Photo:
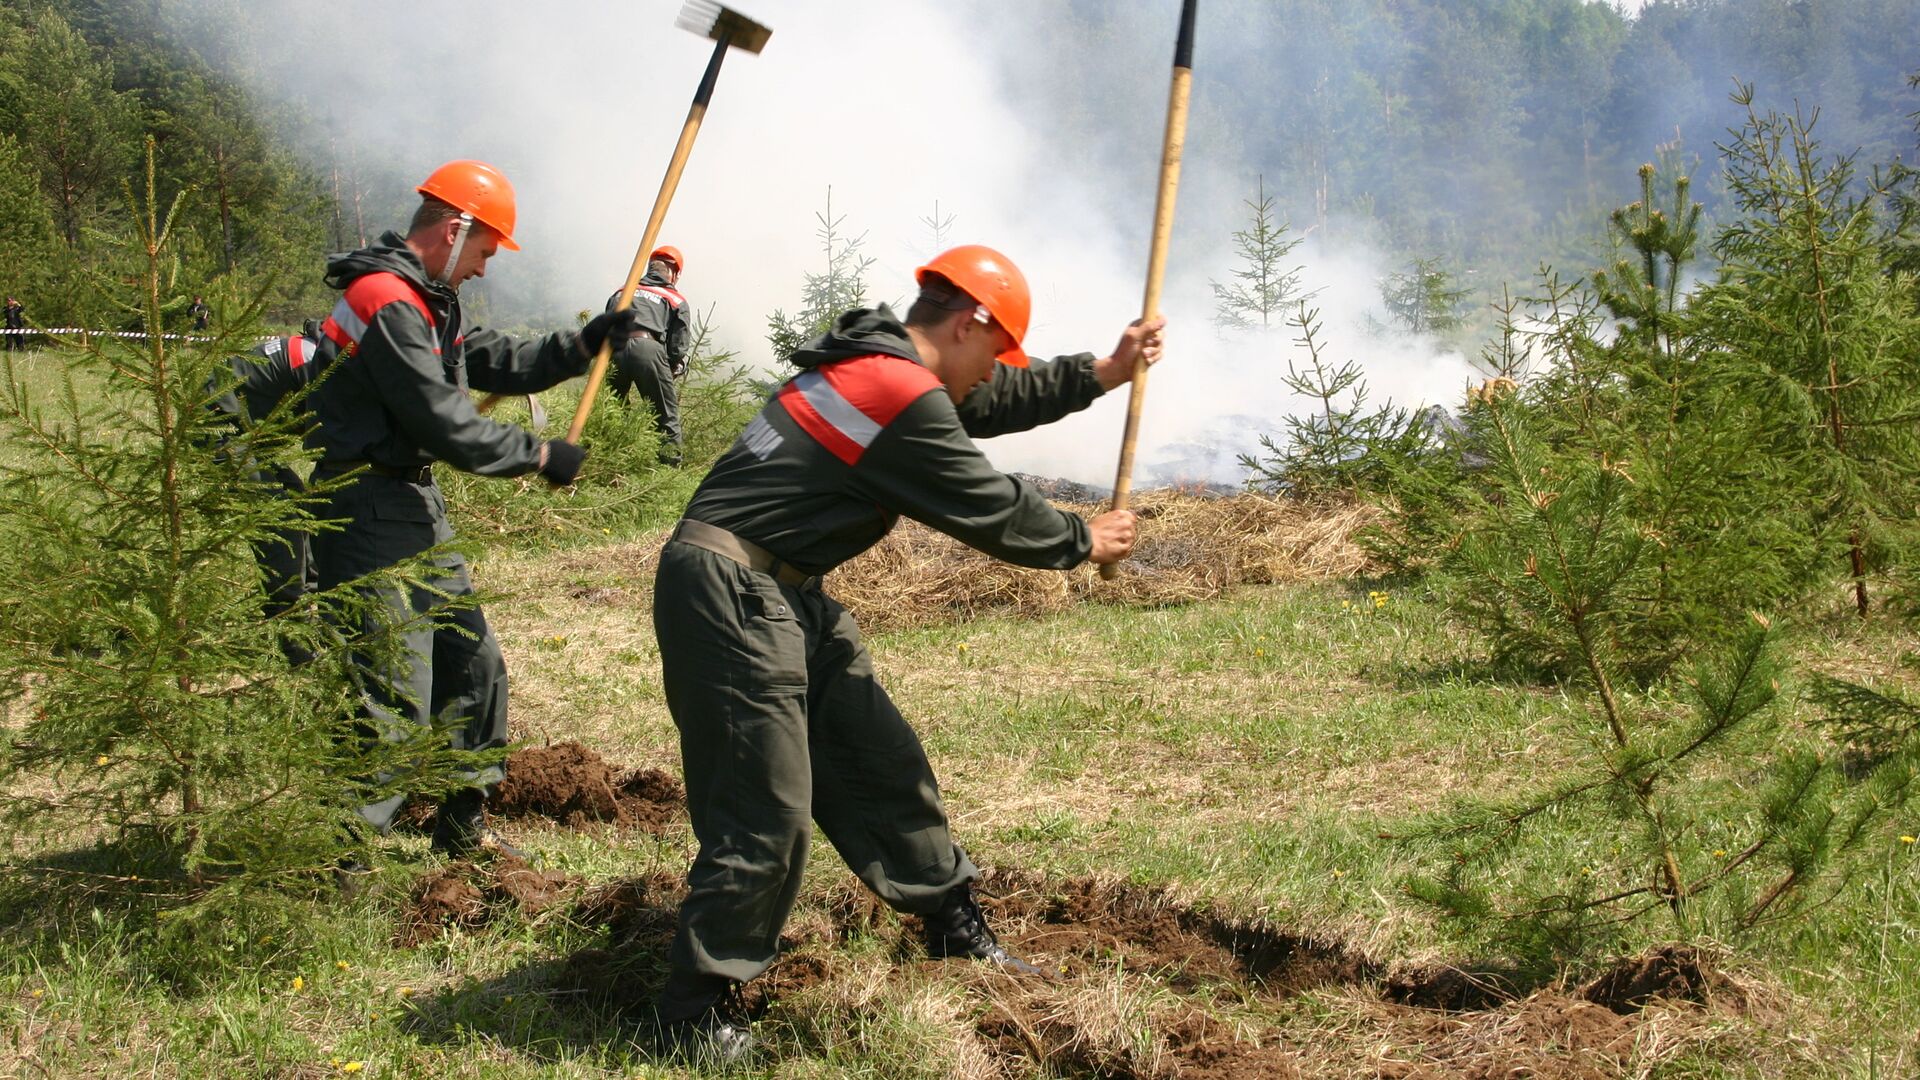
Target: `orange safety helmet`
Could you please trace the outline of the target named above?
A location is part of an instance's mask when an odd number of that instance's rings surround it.
[[[670,262],[674,267],[677,273],[684,273],[685,265],[681,250],[671,245],[660,245],[649,256],[649,261],[656,260],[664,260]]]
[[[924,286],[930,273],[940,275],[973,298],[1014,338],[1015,346],[997,356],[998,361],[1014,367],[1028,367],[1029,360],[1021,346],[1030,321],[1031,295],[1024,275],[1005,255],[984,245],[963,245],[940,253],[916,270],[915,280]]]
[[[511,238],[516,219],[515,195],[512,186],[500,171],[489,164],[475,160],[456,160],[440,165],[415,191],[433,197],[469,214],[499,235],[501,248],[519,251],[519,245]]]

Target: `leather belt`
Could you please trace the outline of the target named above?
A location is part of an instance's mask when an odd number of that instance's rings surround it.
[[[683,542],[729,559],[749,568],[773,577],[782,584],[802,588],[818,584],[821,576],[808,574],[780,559],[765,549],[722,528],[691,519],[680,519],[669,539]]]
[[[374,475],[405,480],[419,485],[429,485],[435,483],[431,465],[404,468],[389,466],[365,460],[323,460],[316,465],[316,470],[337,474],[364,468]]]

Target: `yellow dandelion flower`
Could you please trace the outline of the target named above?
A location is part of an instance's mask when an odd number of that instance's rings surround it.
[[[360,1061],[348,1061],[338,1067],[343,1074],[351,1074],[360,1072],[364,1067],[364,1062]]]
[[[109,755],[101,754],[94,759],[95,766],[104,766],[110,763]]]
[[[1712,855],[1716,858],[1724,858],[1727,852],[1723,849],[1715,849]]]
[[[292,991],[299,992],[303,990],[306,982],[302,976],[297,975],[290,981],[290,987]]]
[[[1338,869],[1332,870],[1332,875],[1336,880],[1344,877],[1346,873],[1344,870]]]
[[[1911,845],[1916,843],[1916,837],[1911,835],[1903,835],[1899,838],[1901,843]]]
[[[508,995],[503,998],[503,1003],[507,1005],[512,1005],[515,999],[513,995]]]
[[[956,644],[957,651],[964,653],[968,652],[970,649],[970,643],[963,641]]]
[[[1351,600],[1343,600],[1341,605],[1343,609],[1350,609],[1352,605]]]
[[[336,962],[336,968],[342,972],[350,970],[350,965],[348,961],[341,960]]]
[[[1264,649],[1259,649],[1257,648],[1254,654],[1256,658],[1262,658],[1266,655]]]
[[[40,999],[44,997],[44,989],[37,988],[31,991],[30,996],[34,999]]]
[[[410,998],[415,992],[414,988],[410,986],[402,986],[396,989],[398,995],[403,998]]]

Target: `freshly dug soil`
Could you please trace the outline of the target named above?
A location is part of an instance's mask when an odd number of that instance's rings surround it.
[[[1595,1004],[1550,990],[1494,1011],[1462,1013],[1406,1012],[1386,1022],[1382,1041],[1393,1044],[1392,1057],[1379,1063],[1377,1076],[1387,1080],[1501,1080],[1524,1076],[1533,1080],[1618,1080],[1635,1047],[1640,1018],[1623,1016]]]
[[[396,945],[408,949],[435,939],[450,928],[477,930],[512,910],[530,916],[548,909],[574,889],[579,883],[560,871],[536,869],[520,858],[506,855],[483,867],[468,861],[455,861],[419,879],[410,891],[396,936]]]
[[[990,924],[1005,943],[1041,966],[1067,971],[1088,965],[1109,969],[1116,961],[1128,971],[1154,975],[1178,990],[1234,982],[1271,996],[1289,996],[1324,985],[1366,981],[1379,975],[1378,964],[1344,944],[1293,934],[1268,925],[1226,919],[1174,902],[1165,890],[1082,878],[1054,881],[1020,870],[998,870],[988,873],[975,887]]]
[[[489,805],[494,816],[504,819],[536,817],[551,819],[569,828],[580,828],[591,823],[609,823],[662,836],[684,817],[684,788],[675,778],[657,769],[619,770],[593,750],[570,740],[549,746],[524,748],[509,757],[504,778]]]
[[[1054,879],[1027,871],[1001,869],[988,873],[975,887],[990,924],[1010,951],[1043,967],[1049,977],[1013,978],[989,964],[926,960],[917,919],[895,915],[856,884],[835,891],[791,923],[777,963],[745,990],[750,1012],[782,1022],[782,1009],[831,1008],[847,980],[873,979],[874,967],[843,947],[850,937],[889,939],[898,964],[966,988],[971,1005],[964,1015],[981,1047],[1009,1072],[1139,1080],[1292,1078],[1336,1074],[1411,1080],[1598,1080],[1620,1076],[1634,1063],[1648,1023],[1696,1024],[1670,1009],[1641,1011],[1661,1002],[1737,1000],[1739,991],[1695,950],[1675,945],[1621,962],[1578,991],[1536,988],[1517,972],[1437,965],[1388,971],[1346,943],[1287,932],[1270,924],[1231,919],[1179,900],[1166,890],[1092,878]],[[647,1016],[663,979],[685,882],[676,874],[659,873],[587,890],[572,910],[576,921],[608,928],[607,943],[568,957],[559,981],[581,1001]],[[1218,1002],[1284,998],[1317,989],[1344,996],[1371,1036],[1359,1057],[1338,1065],[1271,1032],[1240,1030],[1217,1017]],[[1116,990],[1142,1011],[1120,1016],[1111,1005]]]
[[[1746,996],[1727,976],[1713,968],[1697,949],[1683,945],[1666,945],[1637,957],[1624,960],[1580,990],[1580,997],[1620,1014],[1634,1013],[1657,1001],[1684,1001],[1704,1005],[1717,1003],[1742,1012],[1748,1004]]]

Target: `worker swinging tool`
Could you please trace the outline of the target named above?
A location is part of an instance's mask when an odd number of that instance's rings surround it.
[[[1197,0],[1183,0],[1173,68],[1142,318],[1148,321],[1157,318],[1183,153],[1192,71],[1192,52]],[[1147,365],[1141,363],[1134,372],[1111,509],[1119,510],[1128,508],[1131,486],[1131,476],[1147,385]],[[1112,580],[1120,574],[1117,563],[1103,564],[1098,571],[1103,579]]]
[[[693,100],[614,311],[627,309],[655,247],[669,204],[674,195],[715,88],[723,60],[731,48],[758,55],[770,39],[772,30],[740,13],[710,0],[689,0],[675,25],[713,39],[715,46]],[[566,439],[578,443],[607,371],[612,353],[604,347],[595,358]],[[492,408],[498,396],[485,399],[480,406],[483,411]]]

